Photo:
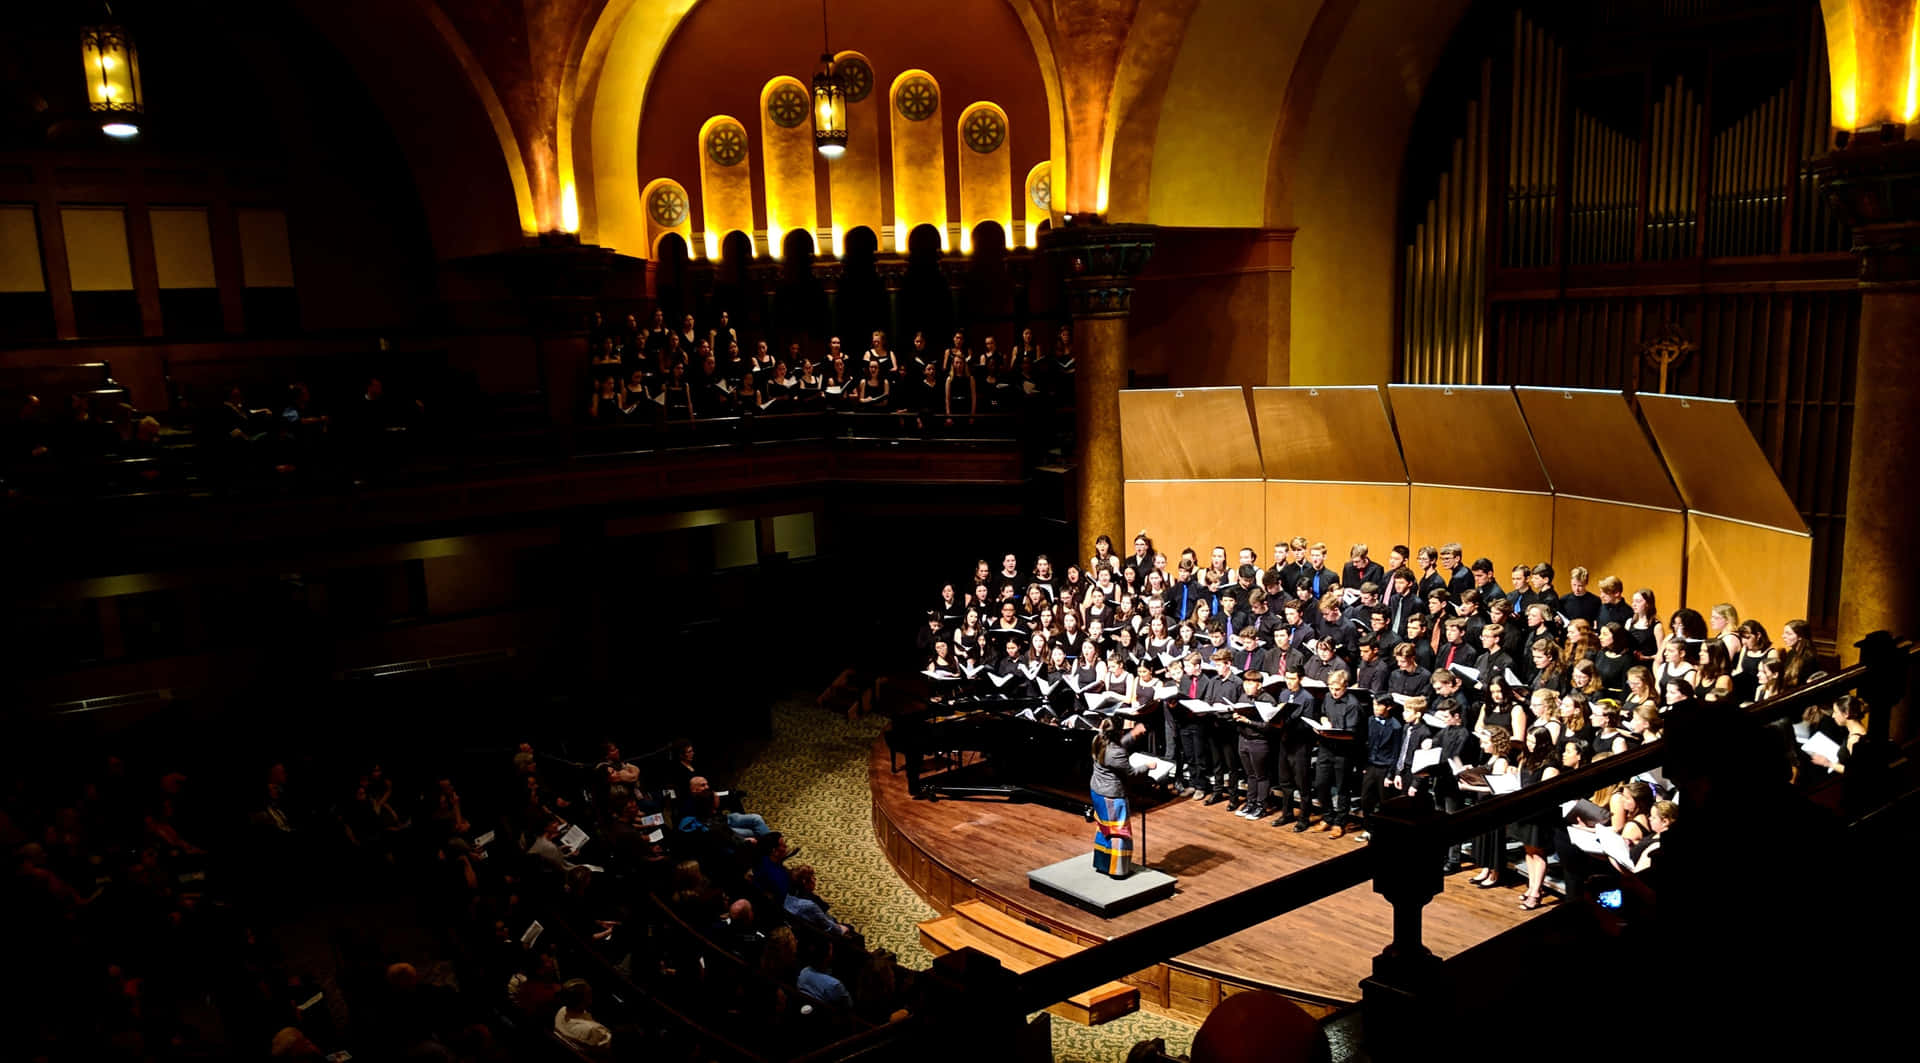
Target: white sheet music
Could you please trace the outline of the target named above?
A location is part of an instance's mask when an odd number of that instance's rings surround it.
[[[1801,749],[1809,755],[1823,757],[1831,763],[1838,763],[1842,754],[1842,747],[1825,732],[1813,732],[1809,738],[1801,744]]]

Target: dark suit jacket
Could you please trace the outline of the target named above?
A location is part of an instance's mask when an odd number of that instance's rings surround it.
[[[1371,582],[1385,590],[1387,582],[1384,570],[1380,564],[1369,559],[1364,569],[1357,568],[1351,561],[1343,566],[1340,574],[1341,586],[1359,588],[1363,583]]]

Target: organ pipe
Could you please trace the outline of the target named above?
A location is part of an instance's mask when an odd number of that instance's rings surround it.
[[[1652,168],[1647,224],[1646,257],[1650,259],[1686,258],[1693,254],[1697,222],[1696,192],[1699,186],[1699,132],[1703,109],[1681,77],[1666,86],[1653,109]]]
[[[1636,210],[1635,167],[1638,157],[1638,140],[1611,128],[1597,118],[1576,110],[1572,118],[1572,184],[1569,214],[1569,257],[1576,264],[1624,261],[1631,257],[1632,231]]]
[[[1514,19],[1510,134],[1503,259],[1507,266],[1534,267],[1550,265],[1553,260],[1553,230],[1559,193],[1557,168],[1560,152],[1564,53],[1547,34],[1517,12]]]
[[[1484,362],[1485,287],[1486,282],[1489,113],[1480,100],[1467,103],[1463,132],[1450,144],[1443,171],[1404,252],[1402,361],[1405,380],[1426,383],[1479,383]],[[1515,156],[1509,156],[1510,175],[1531,171],[1511,169]]]
[[[1710,205],[1709,253],[1722,256],[1778,254],[1782,211],[1786,203],[1785,163],[1790,115],[1788,89],[1784,87],[1714,137],[1714,167]]]
[[[1824,24],[1819,8],[1811,10],[1810,45],[1807,49],[1807,62],[1800,85],[1800,128],[1798,132],[1796,186],[1796,214],[1792,245],[1792,252],[1803,253],[1847,250],[1852,240],[1846,226],[1819,187],[1811,166],[1812,160],[1826,152],[1830,133],[1829,76]]]

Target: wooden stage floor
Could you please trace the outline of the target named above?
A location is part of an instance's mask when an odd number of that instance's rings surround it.
[[[1080,818],[1045,805],[962,800],[916,801],[907,796],[905,775],[892,773],[884,742],[876,742],[869,759],[874,821],[882,846],[903,878],[945,915],[957,901],[978,898],[1084,944],[1106,940],[1343,852],[1365,842],[1248,821],[1191,799],[1171,801],[1150,812],[1146,842],[1150,864],[1180,878],[1178,892],[1167,900],[1107,920],[1028,888],[1027,871],[1091,849],[1092,828]],[[1359,984],[1390,937],[1391,906],[1364,884],[1189,953],[1129,981],[1142,987],[1145,1002],[1176,1014],[1201,1017],[1223,996],[1245,987],[1264,987],[1335,1009],[1360,1000]],[[1533,914],[1519,910],[1519,886],[1484,891],[1469,884],[1470,870],[1447,877],[1445,889],[1425,910],[1425,942],[1439,957],[1450,958],[1553,908],[1554,896]]]

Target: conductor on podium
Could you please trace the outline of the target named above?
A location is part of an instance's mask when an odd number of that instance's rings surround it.
[[[1130,760],[1132,748],[1146,737],[1145,725],[1137,722],[1118,735],[1114,718],[1102,719],[1092,744],[1093,768],[1089,785],[1096,828],[1093,859],[1095,870],[1116,879],[1126,878],[1132,872],[1132,838],[1125,783],[1136,771]]]

